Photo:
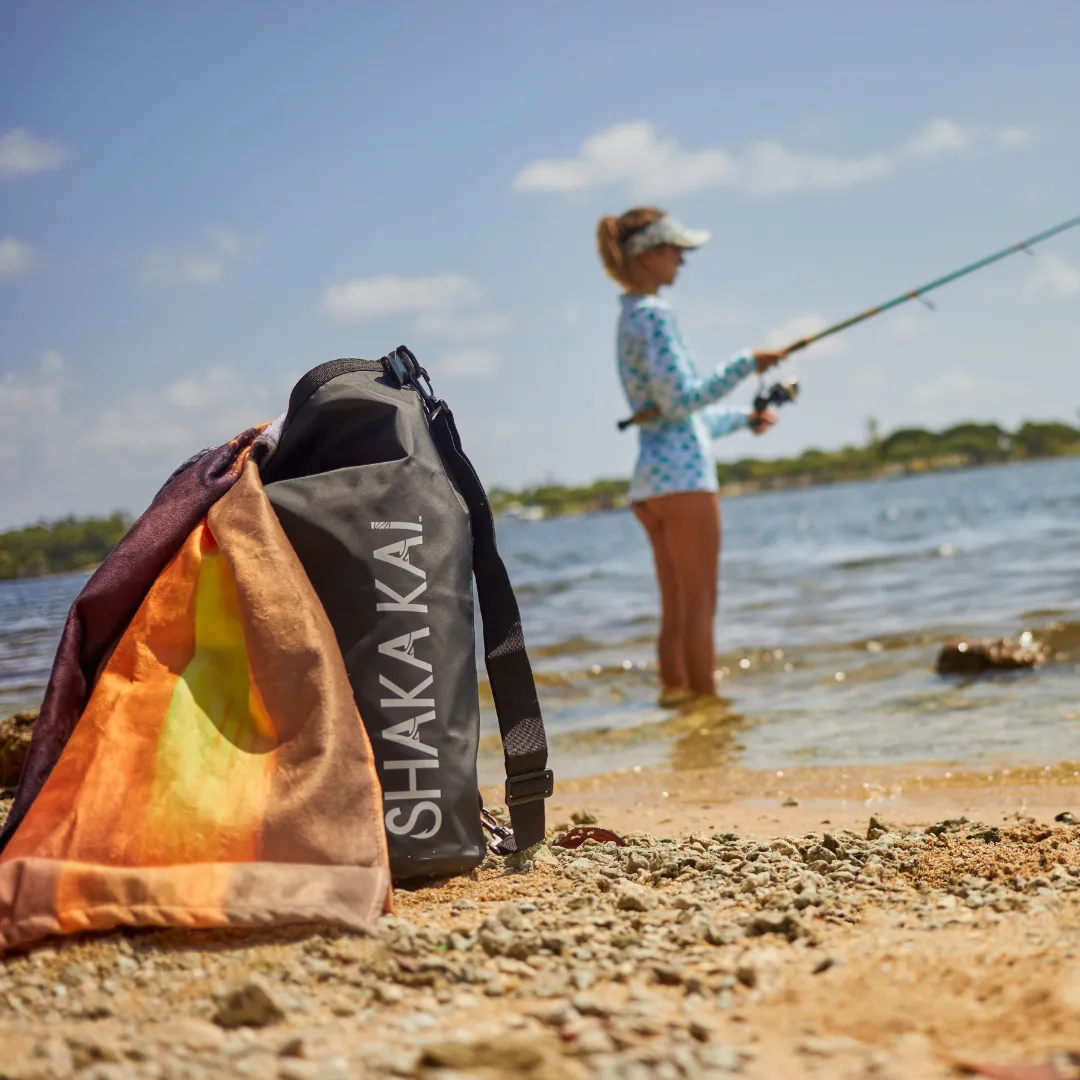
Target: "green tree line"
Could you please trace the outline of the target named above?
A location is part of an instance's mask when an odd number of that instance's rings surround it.
[[[80,519],[71,516],[52,523],[44,523],[0,533],[0,580],[31,577],[89,569],[99,564],[125,534],[131,523],[123,514],[116,513],[108,517]]]
[[[917,428],[903,428],[861,446],[847,446],[831,451],[810,448],[798,457],[767,460],[748,458],[719,464],[717,471],[722,493],[731,494],[905,474],[949,468],[964,468],[1031,459],[1080,454],[1080,430],[1062,422],[1026,422],[1011,432],[994,423],[962,423],[938,432]],[[549,483],[516,492],[497,488],[490,493],[493,506],[498,513],[514,515],[535,511],[536,517],[610,509],[626,505],[627,480],[606,479],[589,486],[569,487]]]

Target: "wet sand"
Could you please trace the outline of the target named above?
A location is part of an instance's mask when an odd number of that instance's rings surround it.
[[[718,768],[684,768],[662,767],[632,769],[559,783],[549,805],[549,821],[556,825],[582,806],[594,807],[605,826],[618,832],[644,830],[666,835],[733,831],[754,838],[825,829],[865,830],[868,815],[876,814],[899,826],[911,828],[962,817],[998,824],[1030,816],[1046,822],[1062,812],[1073,812],[1080,820],[1080,762],[1061,762],[1045,766],[1021,766],[976,773],[950,763],[930,762],[898,766],[828,767],[805,766],[780,770],[748,770],[735,765]],[[497,805],[502,790],[493,786],[484,790],[485,800]]]

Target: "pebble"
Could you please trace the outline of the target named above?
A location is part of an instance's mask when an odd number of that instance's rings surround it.
[[[243,1026],[264,1027],[278,1023],[285,1019],[285,1011],[269,987],[263,980],[253,977],[225,992],[221,997],[213,1021],[222,1028],[230,1029]]]
[[[659,902],[659,897],[654,889],[648,887],[627,882],[621,882],[619,890],[617,904],[619,910],[643,912],[649,911],[656,907]]]

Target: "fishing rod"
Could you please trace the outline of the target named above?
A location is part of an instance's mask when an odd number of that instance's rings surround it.
[[[1054,227],[1006,248],[881,304],[796,341],[780,351],[784,358],[819,341],[909,301],[922,298],[925,294],[1002,259],[1021,251],[1033,254],[1030,250],[1032,246],[1067,230],[1080,225],[1080,215]],[[618,422],[617,426],[620,431],[657,418],[662,414],[655,405],[637,412],[631,417]],[[933,305],[928,301],[921,301],[933,310]]]

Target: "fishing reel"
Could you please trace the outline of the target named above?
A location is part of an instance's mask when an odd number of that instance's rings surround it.
[[[763,381],[760,389],[753,402],[754,411],[759,413],[770,407],[795,401],[799,392],[798,379],[793,377],[789,380],[778,382],[766,388]],[[633,416],[617,422],[618,430],[623,431],[637,424],[645,423],[659,418],[661,414],[655,405],[636,412]]]
[[[788,380],[778,382],[766,388],[763,385],[753,400],[753,411],[760,413],[771,407],[777,407],[796,400],[799,393],[799,381],[794,377]]]

